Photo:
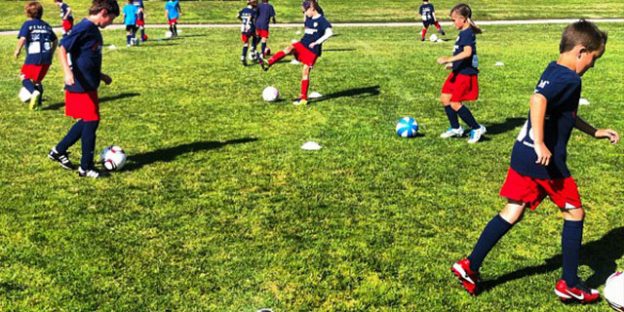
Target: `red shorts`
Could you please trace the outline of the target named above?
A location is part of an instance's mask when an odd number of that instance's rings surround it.
[[[269,30],[257,29],[256,31],[256,35],[261,38],[269,38]]]
[[[99,107],[99,100],[97,91],[90,91],[82,93],[75,93],[65,90],[65,115],[77,119],[81,119],[85,121],[96,121],[100,120]]]
[[[145,25],[145,23],[144,19],[137,19],[136,21],[136,25],[139,27],[141,27]]]
[[[169,25],[172,25],[177,23],[177,18],[172,18],[174,19],[169,19],[168,22]]]
[[[318,58],[319,57],[307,48],[300,42],[297,42],[293,44],[294,49],[293,53],[296,59],[300,61],[302,63],[309,66],[313,66]]]
[[[62,21],[62,27],[64,32],[67,32],[72,29],[73,25],[73,20],[67,19],[63,20]]]
[[[522,175],[510,167],[506,179],[500,191],[500,195],[510,200],[523,202],[529,205],[531,210],[535,210],[545,197],[549,196],[552,201],[561,209],[570,209],[581,208],[582,205],[576,181],[571,177],[556,179],[538,179]]]
[[[442,94],[451,94],[451,102],[473,101],[478,99],[479,92],[478,81],[478,75],[467,75],[456,73],[451,73],[446,80],[442,88]]]
[[[241,33],[241,40],[243,43],[247,43],[252,36],[253,35],[249,34]]]
[[[33,80],[36,84],[42,81],[47,73],[50,66],[50,64],[24,64],[21,69],[21,77],[24,79],[28,79]]]

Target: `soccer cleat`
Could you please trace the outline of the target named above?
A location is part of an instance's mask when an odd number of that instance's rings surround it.
[[[444,132],[440,135],[441,138],[445,138],[458,137],[462,137],[464,132],[464,130],[461,126],[458,128],[452,128],[450,127]]]
[[[486,128],[483,125],[479,125],[481,126],[477,129],[474,129],[470,130],[469,135],[468,143],[473,144],[478,142],[483,135],[487,132]]]
[[[470,269],[470,262],[468,258],[464,258],[453,264],[451,270],[454,274],[459,280],[466,291],[473,296],[477,295],[478,289],[478,285],[480,281],[479,273],[475,272]]]
[[[71,162],[68,157],[69,153],[67,152],[62,154],[58,152],[57,152],[55,148],[52,148],[48,154],[48,158],[59,163],[62,167],[68,170],[73,170],[76,168],[75,167]]]
[[[306,99],[300,99],[302,98],[295,100],[292,104],[296,106],[302,105],[306,105],[308,104],[308,100]]]
[[[573,287],[569,287],[564,279],[560,279],[556,284],[554,291],[561,301],[566,302],[577,302],[583,304],[595,302],[600,299],[600,295],[598,290],[587,287],[584,283],[580,281]]]
[[[247,66],[248,64],[247,65],[247,60],[245,59],[241,59],[241,63],[243,66]]]
[[[37,90],[35,90],[32,94],[31,98],[30,99],[29,108],[32,110],[39,110],[41,106],[41,93]]]
[[[257,60],[261,67],[264,71],[268,71],[270,66],[269,67],[268,61],[263,58],[258,54],[257,56]]]
[[[91,169],[85,170],[80,167],[79,166],[78,171],[79,177],[87,177],[96,179],[105,176],[104,174],[95,169]]]
[[[441,29],[440,32],[441,35],[444,36],[445,36],[445,34],[444,30]]]
[[[422,39],[421,37],[421,41],[424,42],[425,40],[424,36]]]

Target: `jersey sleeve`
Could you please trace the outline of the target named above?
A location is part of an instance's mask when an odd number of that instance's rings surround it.
[[[330,27],[332,27],[331,23],[326,19],[324,17],[320,23],[322,29],[332,28]]]
[[[435,9],[433,4],[430,5],[431,9],[431,13],[435,13]]]
[[[63,46],[68,53],[72,52],[76,44],[76,43],[83,33],[81,32],[72,31],[68,33],[68,35],[61,40],[60,45]]]
[[[537,85],[535,89],[534,93],[543,95],[546,99],[549,104],[556,98],[567,90],[574,89],[580,87],[580,80],[572,79],[568,79],[547,80],[541,79]]]
[[[419,8],[419,14],[422,15],[423,13],[423,6],[422,4]]]
[[[18,39],[22,37],[28,38],[27,37],[29,33],[29,30],[27,24],[25,24],[27,23],[23,24],[18,33],[17,37]]]

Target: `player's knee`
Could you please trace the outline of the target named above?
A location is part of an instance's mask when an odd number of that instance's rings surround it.
[[[563,216],[565,220],[574,221],[580,221],[584,220],[585,214],[584,210],[582,207],[580,208],[563,210]]]

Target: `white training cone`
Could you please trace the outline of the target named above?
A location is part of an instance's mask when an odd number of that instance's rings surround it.
[[[495,66],[504,66],[504,63],[501,61],[497,61],[495,64]]]
[[[321,148],[321,147],[318,143],[311,141],[304,143],[301,147],[301,149],[306,150],[313,151],[320,150]]]
[[[588,105],[591,103],[585,98],[580,98],[579,101],[579,105]]]
[[[309,98],[313,99],[317,99],[323,97],[321,96],[323,95],[318,92],[314,91],[309,94]]]

